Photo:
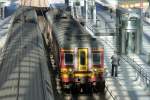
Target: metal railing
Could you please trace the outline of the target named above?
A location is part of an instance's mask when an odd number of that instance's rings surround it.
[[[120,57],[122,61],[123,61],[123,60],[127,62],[135,69],[137,73],[136,74],[137,78],[141,78],[141,82],[143,82],[145,86],[149,88],[150,91],[150,76],[149,72],[145,71],[147,70],[145,69],[133,59],[132,59],[128,56],[126,54],[126,58],[124,55],[124,57],[122,56]],[[108,45],[113,49],[114,49],[111,44],[112,44],[112,41],[111,41],[107,39],[106,41],[106,39],[104,40],[107,45]]]
[[[125,57],[121,56],[121,60],[124,62],[125,61],[129,63],[134,69],[135,71],[136,69],[136,74],[137,78],[140,78],[140,81],[145,84],[143,85],[149,88],[147,89],[150,90],[150,76],[149,72],[145,71],[147,70],[145,69],[133,59],[128,56]],[[87,28],[88,28],[94,33],[96,33],[95,27],[90,23],[91,24],[87,24]],[[108,40],[104,40],[104,41],[108,46],[114,50],[115,49],[112,45],[112,41]],[[106,24],[109,24],[105,22],[105,27],[106,29]],[[100,27],[99,30],[101,29]],[[106,31],[107,33],[107,30]]]
[[[107,81],[105,84],[105,88],[107,92],[108,90],[108,92],[112,98],[114,100],[119,100],[118,97],[120,97],[116,95],[116,96],[113,95],[113,91],[108,88]]]
[[[130,64],[137,72],[136,75],[137,73],[137,78],[141,78],[141,80],[144,84],[146,87],[150,87],[150,76],[149,72],[145,71],[147,70],[145,69],[133,59],[132,60],[129,56],[123,57],[122,55],[122,58]]]
[[[102,34],[106,33],[107,36],[107,34],[111,34],[115,35],[114,32],[115,34],[115,29],[113,28],[108,28],[106,23],[104,23],[105,28],[104,26],[103,28],[96,24],[97,25],[95,25],[91,23],[87,23],[86,26],[87,28],[91,30],[94,34],[97,33]]]

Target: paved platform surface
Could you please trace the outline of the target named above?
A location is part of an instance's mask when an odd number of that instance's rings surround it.
[[[137,72],[130,63],[126,61],[127,60],[123,58],[121,59],[121,63],[118,70],[118,77],[111,77],[111,59],[110,59],[113,54],[115,46],[114,38],[111,36],[97,36],[89,30],[92,35],[98,39],[103,42],[105,50],[105,58],[106,76],[106,84],[114,97],[117,100],[150,100],[150,90],[149,86],[147,87],[144,86],[142,81],[140,77],[139,79],[139,74]],[[98,13],[102,15],[98,17],[101,19],[99,20],[105,20],[115,22],[115,20],[113,19],[111,19],[110,14],[109,16],[108,12],[100,12]],[[114,27],[115,25],[114,23],[110,23],[107,27]]]
[[[113,55],[113,48],[111,48],[108,44],[107,42],[106,44],[107,38],[103,37],[99,38],[105,42],[103,42],[105,45],[105,65],[107,70],[106,71],[106,84],[107,84],[109,89],[111,90],[113,95],[114,95],[117,100],[150,100],[150,96],[149,89],[145,89],[145,86],[144,88],[143,84],[138,76],[137,71],[127,62],[123,59],[121,59],[120,66],[118,68],[118,77],[111,77],[111,58],[110,60],[112,53]]]

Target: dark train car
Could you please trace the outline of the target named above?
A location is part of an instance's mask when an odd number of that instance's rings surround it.
[[[11,3],[13,4],[9,4],[5,6],[5,11],[4,12],[5,14],[5,18],[12,15],[18,8],[18,5],[15,3]]]
[[[61,82],[63,89],[68,89],[72,91],[80,92],[81,90],[85,91],[85,92],[89,90],[104,91],[105,83],[105,81],[103,77],[104,71],[104,49],[103,45],[94,38],[93,38],[83,29],[81,25],[69,16],[65,17],[64,18],[63,14],[58,14],[61,16],[53,17],[49,17],[53,14],[47,14],[48,17],[49,15],[48,21],[49,19],[52,29],[51,36],[51,50],[54,55],[55,60],[56,62],[56,66],[58,66],[58,69]]]

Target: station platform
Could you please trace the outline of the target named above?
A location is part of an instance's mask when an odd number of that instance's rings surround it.
[[[115,41],[115,37],[111,36],[100,36],[93,33],[98,31],[94,29],[99,29],[100,32],[101,27],[93,28],[92,30],[88,28],[88,25],[86,28],[92,36],[96,38],[104,44],[105,54],[105,60],[106,76],[105,74],[106,82],[106,86],[112,95],[114,99],[115,100],[150,100],[150,81],[149,79],[145,80],[142,75],[146,75],[145,74],[141,74],[142,72],[142,70],[140,74],[136,68],[135,63],[127,61],[134,58],[134,62],[138,64],[139,63],[145,64],[141,67],[146,68],[149,74],[150,69],[148,69],[149,65],[145,62],[144,62],[140,56],[141,55],[132,55],[128,56],[124,55],[121,55],[121,63],[119,67],[118,68],[118,77],[111,77],[111,59],[110,59],[114,52],[116,46]],[[105,25],[105,24],[101,24],[107,27],[104,28],[115,28],[115,16],[112,17],[114,18],[111,18],[109,13],[104,11],[102,13],[101,11],[97,13],[97,18],[100,18],[97,20],[100,20],[107,23]],[[135,58],[139,58],[140,59],[135,59]],[[107,22],[111,22],[112,23],[108,23]],[[105,31],[106,33],[109,31]],[[97,26],[99,26],[98,24]]]
[[[105,50],[105,63],[106,73],[105,77],[106,81],[106,85],[108,89],[112,95],[115,100],[149,100],[150,98],[150,92],[149,94],[150,88],[144,85],[143,81],[139,76],[138,72],[132,66],[132,65],[123,58],[121,58],[121,62],[119,67],[118,68],[118,77],[111,77],[111,59],[110,59],[114,52],[114,48],[109,46],[112,45],[108,40],[109,40],[113,37],[104,36],[100,36],[102,37],[96,37],[102,42],[103,42]]]
[[[122,58],[121,59],[120,66],[118,68],[118,77],[111,77],[111,59],[110,59],[113,54],[114,49],[110,47],[110,46],[105,43],[107,40],[104,36],[103,38],[99,38],[104,41],[105,47],[105,59],[106,75],[106,84],[110,90],[112,94],[116,100],[149,100],[150,98],[149,90],[147,87],[147,90],[143,84],[144,83],[140,81],[142,80],[137,76],[139,75],[136,70],[132,67],[133,66],[129,64],[131,63],[126,62],[126,60]]]

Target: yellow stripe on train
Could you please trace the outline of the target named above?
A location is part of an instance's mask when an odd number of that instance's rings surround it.
[[[92,70],[92,72],[96,72],[100,73],[105,71],[105,69],[103,68],[97,68],[93,67]],[[72,72],[74,70],[71,68],[61,68],[61,73],[65,73]]]
[[[87,77],[88,76],[89,77],[93,74],[89,73],[76,73],[75,72],[74,77]]]

